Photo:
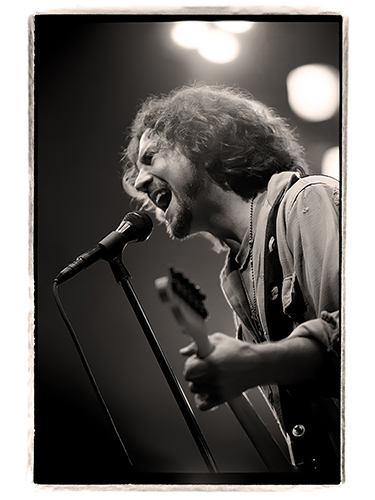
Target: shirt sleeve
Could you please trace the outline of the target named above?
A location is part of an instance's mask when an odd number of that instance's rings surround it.
[[[323,345],[329,354],[332,367],[338,369],[340,358],[340,330],[339,325],[340,271],[339,199],[337,184],[309,183],[294,190],[280,207],[281,222],[278,231],[278,243],[280,260],[284,270],[283,299],[284,312],[292,317],[299,316],[299,324],[290,335],[291,337],[300,336],[313,338]],[[297,308],[301,309],[301,302],[305,311],[296,311]]]

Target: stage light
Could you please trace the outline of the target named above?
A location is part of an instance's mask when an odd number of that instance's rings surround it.
[[[289,105],[294,112],[299,116],[308,121],[316,122],[328,120],[337,112],[339,105],[339,78],[338,71],[334,68],[330,66],[319,64],[310,64],[296,68],[289,73],[287,77],[287,88]]]
[[[207,37],[208,33],[208,28],[207,23],[198,21],[184,21],[182,22],[178,22],[173,26],[171,34],[172,38],[176,44],[188,49],[194,49],[198,48],[202,40]]]
[[[223,31],[214,30],[208,33],[207,37],[202,38],[199,46],[197,49],[199,54],[206,59],[214,63],[221,64],[227,63],[233,61],[237,56],[239,52],[239,43],[235,37]]]
[[[336,178],[338,180],[340,180],[340,162],[339,147],[332,147],[327,150],[324,154],[322,160],[322,165],[321,169],[323,174]]]
[[[252,28],[254,24],[253,22],[241,21],[220,21],[213,23],[216,25],[220,28],[226,31],[233,33],[242,33],[247,31]]]
[[[174,42],[180,46],[187,49],[196,49],[200,55],[207,60],[214,63],[221,64],[227,63],[233,61],[238,55],[240,50],[240,46],[239,42],[235,36],[217,25],[222,23],[203,22],[197,21],[182,21],[174,24],[171,32],[171,36]],[[244,30],[244,26],[239,26],[243,23],[237,22],[228,24],[237,24],[237,30]]]

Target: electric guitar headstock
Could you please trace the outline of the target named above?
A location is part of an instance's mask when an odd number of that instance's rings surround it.
[[[208,314],[204,304],[205,296],[201,291],[199,287],[195,285],[180,272],[176,271],[170,267],[170,276],[158,278],[155,282],[155,286],[163,302],[168,302],[177,321],[182,328],[183,332],[191,336],[198,346],[198,353],[200,357],[204,357],[212,351],[212,347],[207,336],[206,321]]]

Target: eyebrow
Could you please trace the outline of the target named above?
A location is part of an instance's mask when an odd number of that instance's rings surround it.
[[[149,154],[151,149],[155,153],[157,148],[156,147],[156,143],[154,142],[147,144],[145,148],[143,150],[139,150],[138,152],[137,165],[139,162],[144,163],[146,162],[144,161]]]

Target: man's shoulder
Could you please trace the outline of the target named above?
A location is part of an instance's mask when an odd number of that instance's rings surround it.
[[[326,199],[330,199],[335,205],[339,205],[340,198],[339,181],[332,177],[321,174],[313,175],[309,175],[299,178],[293,183],[293,178],[297,173],[289,171],[279,173],[272,176],[268,185],[267,192],[267,200],[269,208],[273,207],[280,194],[285,191],[278,212],[286,215],[290,213],[298,200],[301,200],[301,194],[318,193]]]
[[[287,211],[292,207],[300,195],[305,192],[309,192],[312,190],[322,190],[329,191],[330,195],[338,197],[339,191],[339,181],[332,177],[321,174],[317,175],[309,175],[301,178],[290,187],[286,193],[282,203]]]
[[[315,185],[326,185],[334,188],[338,187],[339,183],[337,179],[326,175],[320,174],[316,174],[314,175],[309,175],[302,177],[293,185],[291,189],[294,188],[297,192],[306,188],[307,187]]]

